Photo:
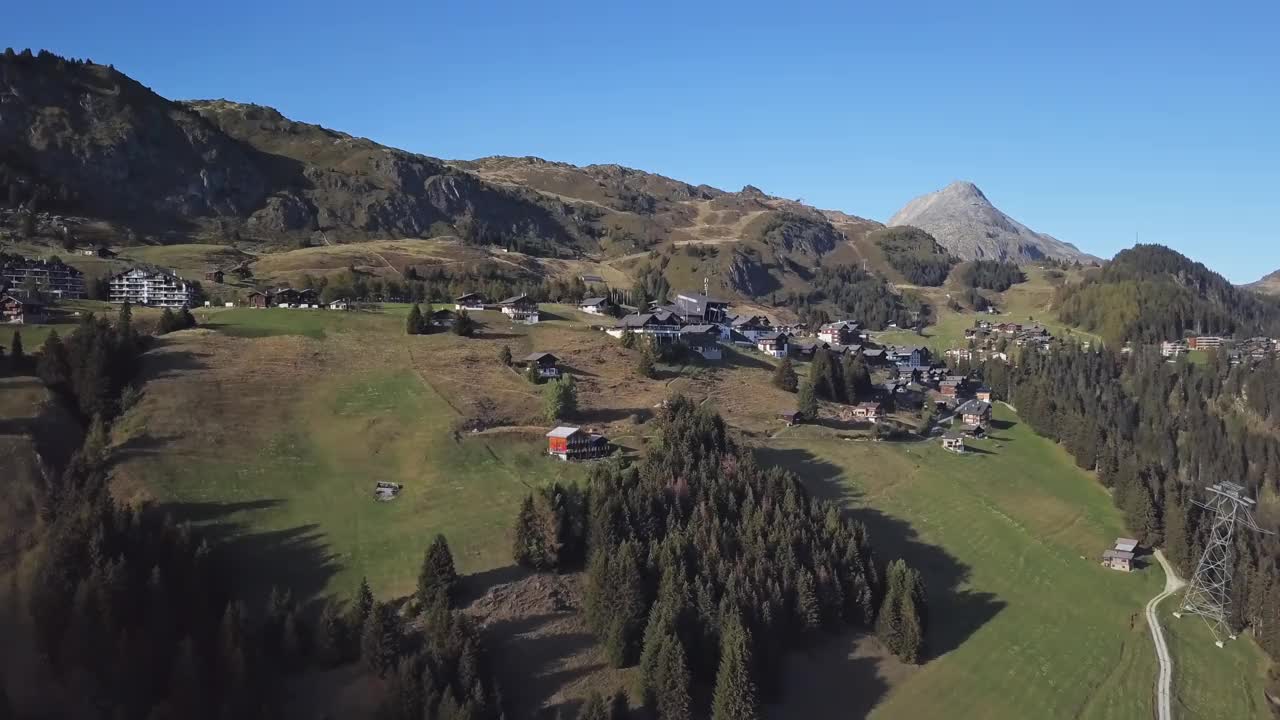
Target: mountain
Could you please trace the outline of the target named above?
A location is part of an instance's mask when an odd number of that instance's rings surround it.
[[[1139,244],[1118,254],[1102,268],[1093,272],[1080,284],[1063,286],[1055,302],[1060,320],[1099,334],[1110,344],[1132,341],[1151,343],[1181,338],[1188,335],[1280,336],[1280,298],[1262,295],[1234,286],[1222,276],[1203,265],[1163,246]]]
[[[1265,276],[1259,280],[1244,286],[1246,288],[1258,292],[1273,295],[1280,295],[1280,269]]]
[[[882,263],[864,237],[880,223],[770,195],[749,185],[736,193],[616,165],[575,166],[531,157],[498,157],[450,161],[396,149],[316,125],[293,121],[270,107],[219,100],[171,101],[111,67],[63,58],[47,52],[6,53],[0,56],[0,223],[51,237],[65,227],[75,236],[104,220],[120,236],[102,239],[111,244],[169,244],[191,242],[231,245],[259,252],[296,247],[300,242],[337,243],[390,239],[452,237],[475,247],[503,247],[535,256],[609,261],[633,275],[656,263],[672,285],[710,285],[726,294],[754,297],[804,288],[820,263]],[[37,223],[14,222],[33,210]]]
[[[1048,258],[1071,261],[1090,262],[1096,259],[1070,244],[1028,228],[997,209],[973,182],[956,181],[939,191],[921,196],[909,202],[890,219],[888,226],[913,226],[925,230],[936,238],[941,245],[963,260],[986,259],[1019,262],[1031,262]]]

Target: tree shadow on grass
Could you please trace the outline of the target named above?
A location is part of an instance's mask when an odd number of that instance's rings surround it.
[[[760,358],[729,346],[723,346],[723,359],[720,363],[710,362],[711,365],[719,365],[723,367],[731,367],[751,369],[757,369],[773,371],[775,366]]]
[[[966,589],[972,569],[941,547],[924,542],[908,522],[863,504],[861,492],[843,479],[843,470],[839,466],[817,457],[807,450],[766,448],[757,451],[762,463],[781,466],[796,473],[815,497],[831,501],[844,508],[844,516],[867,527],[873,549],[882,563],[901,558],[923,575],[928,593],[930,624],[926,640],[926,660],[935,658],[955,649],[1003,609],[1006,603],[993,594]],[[946,482],[941,476],[930,481]]]
[[[808,649],[788,655],[785,664],[782,697],[764,707],[763,717],[769,720],[785,720],[791,718],[811,718],[815,720],[853,720],[867,717],[871,711],[888,692],[890,685],[885,676],[900,671],[901,665],[896,659],[886,655],[875,640],[850,628]]]
[[[273,588],[289,589],[299,605],[305,608],[318,599],[330,580],[341,568],[330,548],[319,525],[313,523],[280,530],[255,530],[239,514],[273,509],[284,503],[278,499],[262,499],[250,501],[218,503],[167,503],[159,506],[160,511],[169,515],[177,522],[190,522],[196,526],[196,535],[207,539],[213,547],[215,560],[227,575],[235,578],[240,597],[252,611],[264,608]]]

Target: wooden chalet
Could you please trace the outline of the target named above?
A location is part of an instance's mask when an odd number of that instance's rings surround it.
[[[959,454],[965,453],[966,449],[963,434],[956,432],[946,432],[942,437],[942,447],[947,450]]]
[[[503,300],[499,303],[501,312],[515,322],[530,324],[538,323],[540,316],[537,303],[526,295],[522,294]]]
[[[487,298],[483,294],[477,293],[466,293],[455,298],[455,311],[468,310],[483,310],[487,302]]]
[[[740,315],[732,317],[729,323],[731,330],[738,332],[754,343],[762,335],[775,330],[771,322],[767,317],[759,315]]]
[[[853,417],[871,422],[877,422],[880,418],[882,414],[882,403],[870,401],[860,403],[853,408]]]
[[[1124,572],[1131,572],[1134,567],[1134,561],[1138,544],[1137,540],[1130,538],[1117,538],[1114,547],[1104,552],[1101,561],[1102,566]]]
[[[619,338],[628,333],[634,333],[650,337],[653,341],[659,344],[666,344],[674,342],[679,338],[681,329],[685,324],[678,315],[665,311],[656,311],[648,313],[633,313],[620,318],[614,327],[606,329],[606,333],[615,338]]]
[[[274,299],[271,293],[257,291],[252,291],[247,298],[247,303],[249,307],[258,308],[266,308],[271,307],[274,303]]]
[[[578,309],[586,313],[596,315],[607,315],[611,313],[614,307],[614,303],[607,297],[593,297],[591,298],[584,298],[578,305]]]
[[[976,389],[975,394],[975,398],[981,402],[990,403],[992,402],[992,390],[984,385]]]
[[[783,358],[788,356],[790,336],[784,332],[768,332],[759,336],[756,341],[757,350],[775,358]]]
[[[458,318],[458,312],[445,308],[432,312],[428,315],[431,324],[441,327],[452,327]]]
[[[991,403],[974,399],[964,403],[957,408],[956,417],[960,419],[963,424],[970,426],[980,427],[988,424],[991,418]]]
[[[5,295],[0,300],[0,318],[6,324],[18,324],[41,323],[47,321],[47,313],[43,305],[35,301],[20,299],[11,295]]]
[[[719,327],[711,324],[700,324],[698,325],[689,325],[681,328],[679,338],[690,350],[706,360],[718,361],[722,359],[723,352],[719,343],[720,331]]]
[[[548,352],[535,352],[524,357],[521,361],[526,368],[536,368],[539,377],[553,379],[560,377],[561,371],[558,365],[559,360],[556,356]]]
[[[788,427],[799,425],[803,422],[803,414],[798,411],[792,411],[788,412],[784,412],[779,414],[780,419],[782,419]]]
[[[224,281],[225,275],[223,271],[219,269],[204,274],[204,279],[221,285]]]
[[[581,428],[568,426],[558,426],[546,434],[548,441],[548,454],[563,460],[580,460],[604,457],[612,451],[612,447],[604,436],[585,432]]]

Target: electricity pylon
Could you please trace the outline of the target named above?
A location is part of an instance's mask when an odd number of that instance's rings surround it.
[[[1195,571],[1179,612],[1174,613],[1177,618],[1184,614],[1201,616],[1208,626],[1218,647],[1223,647],[1223,638],[1237,638],[1230,624],[1230,583],[1234,567],[1235,552],[1233,536],[1237,524],[1259,533],[1272,534],[1258,526],[1252,514],[1255,501],[1243,495],[1245,487],[1229,482],[1221,482],[1206,488],[1208,495],[1207,501],[1192,501],[1198,506],[1210,511],[1214,514],[1207,545]]]

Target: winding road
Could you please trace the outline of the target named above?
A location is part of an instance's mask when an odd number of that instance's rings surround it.
[[[1160,666],[1158,679],[1156,687],[1157,715],[1158,720],[1172,720],[1172,696],[1171,687],[1173,666],[1171,658],[1157,614],[1157,608],[1159,603],[1186,585],[1185,581],[1180,579],[1161,551],[1157,549],[1153,554],[1164,570],[1166,578],[1164,590],[1149,601],[1146,607],[1146,615],[1156,649]]]

